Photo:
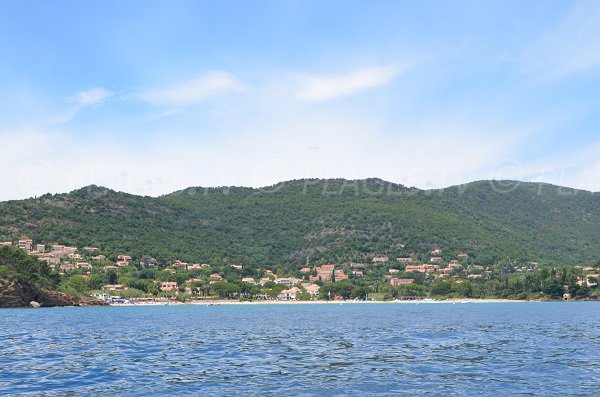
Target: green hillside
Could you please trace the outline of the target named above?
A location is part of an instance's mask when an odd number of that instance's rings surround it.
[[[11,240],[28,237],[36,241],[99,246],[107,254],[127,253],[137,258],[148,255],[163,261],[178,259],[194,262],[253,264],[296,269],[309,261],[354,262],[369,261],[374,255],[386,255],[391,258],[412,255],[425,260],[433,248],[442,248],[444,259],[452,259],[460,252],[467,252],[471,259],[486,264],[507,261],[567,264],[587,263],[600,258],[600,194],[542,184],[482,181],[440,190],[417,190],[375,179],[352,181],[340,180],[295,180],[260,189],[230,187],[220,188],[190,188],[157,198],[137,196],[91,186],[65,194],[45,195],[38,198],[0,203],[0,240]]]

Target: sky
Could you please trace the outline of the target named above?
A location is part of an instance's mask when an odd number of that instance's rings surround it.
[[[0,8],[0,200],[19,199],[48,193],[65,192],[92,184],[136,194],[155,196],[192,186],[267,186],[281,181],[303,178],[377,178],[420,188],[440,188],[486,178],[538,181],[600,192],[600,1],[425,1],[282,0],[228,1],[82,1],[2,0]]]

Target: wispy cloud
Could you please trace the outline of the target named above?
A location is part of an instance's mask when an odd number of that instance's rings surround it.
[[[108,90],[101,87],[96,87],[88,90],[82,91],[78,93],[74,96],[74,100],[80,105],[84,106],[95,105],[99,104],[103,102],[110,97],[114,95],[114,93]]]
[[[70,121],[83,109],[90,106],[100,105],[101,104],[114,95],[114,92],[101,87],[96,87],[81,91],[66,99],[68,102],[72,103],[71,107],[58,114],[54,119],[50,121],[50,124],[62,124]]]
[[[169,86],[145,90],[138,95],[141,100],[154,104],[161,105],[175,105],[179,106],[188,105],[204,101],[211,97],[223,94],[243,91],[245,87],[237,77],[229,73],[221,71],[214,71],[187,81],[182,82]]]
[[[525,50],[521,65],[522,71],[527,74],[539,74],[547,78],[557,78],[591,69],[600,66],[600,15],[600,1],[582,1],[575,3],[564,18],[551,30],[546,32],[535,42]]]
[[[296,98],[303,101],[314,102],[326,101],[355,94],[362,91],[391,83],[397,75],[401,72],[401,68],[394,65],[386,65],[377,67],[363,68],[339,75],[309,75],[301,77],[300,86],[296,94]]]

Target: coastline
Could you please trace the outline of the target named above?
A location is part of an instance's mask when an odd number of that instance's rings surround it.
[[[415,305],[422,304],[451,304],[482,303],[520,303],[543,302],[564,302],[560,301],[524,300],[498,299],[454,299],[442,300],[424,299],[422,300],[405,300],[383,301],[324,301],[320,300],[312,301],[250,301],[228,300],[211,300],[188,302],[154,302],[118,304],[111,304],[110,306],[120,307],[145,306],[179,306],[183,305],[204,306],[235,305],[326,305],[367,304],[411,304]]]

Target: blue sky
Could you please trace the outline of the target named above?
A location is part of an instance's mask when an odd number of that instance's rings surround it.
[[[6,1],[0,2],[0,110],[0,200],[71,190],[92,183],[138,194],[159,195],[189,186],[265,186],[284,180],[307,177],[379,178],[422,188],[437,188],[481,179],[504,178],[547,182],[595,191],[600,191],[600,23],[599,1],[210,1]]]

